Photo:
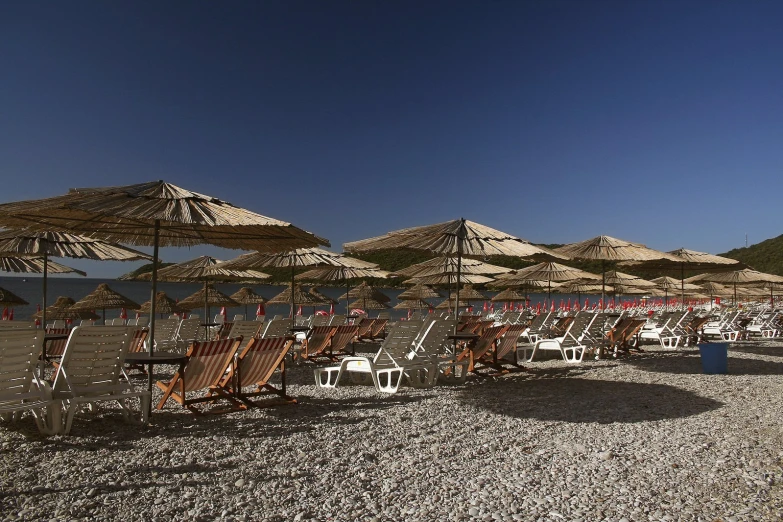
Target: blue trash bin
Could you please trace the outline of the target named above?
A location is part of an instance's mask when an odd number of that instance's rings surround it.
[[[705,343],[699,345],[703,374],[728,374],[728,343]]]

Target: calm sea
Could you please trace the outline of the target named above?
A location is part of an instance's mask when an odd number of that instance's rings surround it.
[[[140,304],[150,299],[151,284],[147,282],[119,281],[112,279],[57,277],[48,277],[47,303],[52,304],[58,296],[67,296],[77,301],[94,290],[101,283],[106,283],[114,290]],[[14,319],[28,319],[36,310],[36,305],[42,303],[42,279],[38,277],[0,277],[0,287],[8,290],[28,301],[30,305],[14,307]],[[199,283],[158,283],[158,290],[166,292],[170,297],[181,300],[201,289],[203,285]],[[271,298],[281,292],[286,287],[274,285],[258,285],[252,287],[255,292],[267,298]],[[288,316],[290,307],[286,305],[266,305],[267,315],[279,314]],[[345,288],[317,286],[321,292],[334,299],[345,293]],[[246,285],[234,284],[217,284],[216,288],[229,296]],[[402,291],[401,289],[379,289],[392,299],[391,306],[398,304],[397,297]],[[562,300],[576,300],[577,295],[559,294],[552,293],[552,297],[558,303]],[[533,305],[544,301],[546,294],[529,294]],[[228,317],[245,313],[245,307],[227,309]],[[407,315],[407,310],[392,310],[392,317],[396,319]],[[344,300],[335,306],[335,312],[344,313],[346,304]],[[119,317],[120,310],[106,310],[107,318]],[[256,305],[248,305],[247,311],[250,316],[255,316]],[[309,316],[314,310],[310,307],[305,307],[303,312]],[[220,309],[211,309],[211,315],[218,313]],[[476,302],[473,306],[482,307],[483,302]],[[489,296],[496,295],[496,292],[483,292]],[[428,301],[436,304],[444,299]],[[441,290],[441,294],[445,296],[447,291]],[[590,302],[596,302],[590,295]],[[132,317],[132,310],[127,313]],[[371,311],[373,317],[377,312]],[[585,295],[581,295],[584,302]],[[502,302],[498,307],[502,309]]]

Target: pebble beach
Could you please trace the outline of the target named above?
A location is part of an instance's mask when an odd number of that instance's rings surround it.
[[[98,412],[78,415],[69,436],[42,437],[29,417],[12,424],[0,421],[0,520],[436,521],[440,520],[529,521],[767,521],[783,519],[783,380],[783,342],[772,341],[731,344],[728,375],[702,375],[698,350],[661,351],[651,348],[644,354],[572,365],[556,360],[526,364],[523,370],[494,377],[471,377],[466,385],[421,390],[404,387],[394,396],[379,395],[371,387],[349,386],[327,391],[314,387],[311,363],[288,368],[289,393],[300,401],[295,405],[197,417],[169,402],[145,428],[124,424],[118,408],[102,404]],[[144,387],[145,377],[137,376],[137,384]]]

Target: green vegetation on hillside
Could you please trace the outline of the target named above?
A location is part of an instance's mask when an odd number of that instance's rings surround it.
[[[783,275],[783,235],[743,248],[734,249],[719,255],[735,259],[759,271],[779,275]]]

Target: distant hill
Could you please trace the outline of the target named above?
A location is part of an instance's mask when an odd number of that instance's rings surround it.
[[[759,271],[783,276],[783,235],[757,243],[745,248],[734,249],[719,255],[735,259]]]
[[[118,280],[133,280],[141,274],[150,273],[152,272],[153,264],[152,262],[145,264],[138,268],[119,277]],[[173,263],[167,263],[158,261],[158,269],[164,268],[168,266],[175,264]]]

